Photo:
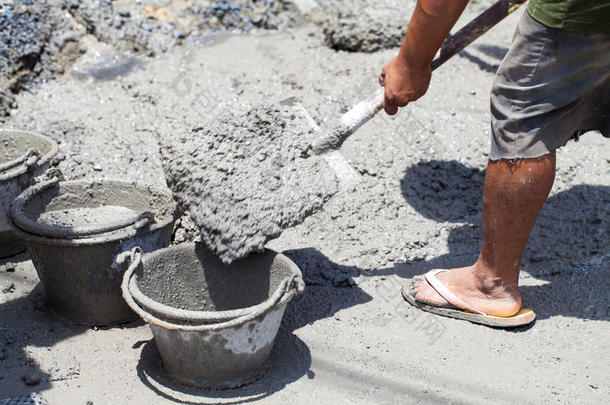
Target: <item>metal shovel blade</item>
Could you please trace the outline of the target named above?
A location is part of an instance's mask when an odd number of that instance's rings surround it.
[[[317,156],[324,159],[328,166],[332,169],[338,180],[338,195],[353,188],[362,181],[362,176],[354,169],[340,152],[339,150],[330,150],[323,153],[317,154]],[[316,135],[319,135],[321,131],[319,126],[303,105],[296,98],[292,97],[281,102],[282,105],[291,105],[300,115],[306,119]]]

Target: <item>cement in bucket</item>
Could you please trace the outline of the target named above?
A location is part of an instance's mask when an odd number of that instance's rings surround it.
[[[301,272],[295,264],[285,256],[268,250],[227,265],[223,263],[200,243],[177,245],[142,256],[136,249],[132,253],[132,264],[125,274],[122,286],[125,300],[150,326],[166,371],[174,381],[199,388],[214,389],[237,387],[254,381],[264,373],[287,303],[304,288]],[[135,301],[132,291],[136,289],[150,300],[159,304],[153,314]]]
[[[15,198],[32,183],[34,178],[48,168],[50,160],[58,153],[58,145],[48,137],[24,131],[0,129],[0,258],[8,257],[25,250],[25,243],[12,231],[9,218],[10,205]]]
[[[125,268],[116,262],[117,255],[138,245],[145,251],[152,251],[168,245],[176,216],[176,206],[169,191],[139,183],[107,180],[101,181],[75,181],[61,182],[55,179],[34,186],[22,193],[12,205],[11,215],[15,231],[25,241],[36,270],[49,298],[51,310],[60,317],[79,324],[90,325],[105,325],[124,322],[137,317],[122,299],[120,285]]]

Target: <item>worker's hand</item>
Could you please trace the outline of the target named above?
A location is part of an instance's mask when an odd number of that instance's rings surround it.
[[[395,115],[400,107],[404,107],[410,102],[417,100],[426,93],[431,79],[431,69],[429,65],[425,66],[416,66],[401,57],[396,57],[389,62],[383,69],[379,79],[380,85],[385,87],[385,92],[384,109],[388,115]]]

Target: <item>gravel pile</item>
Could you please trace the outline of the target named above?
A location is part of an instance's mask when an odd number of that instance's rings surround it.
[[[397,0],[385,0],[378,2],[372,2],[364,0],[347,0],[343,1],[327,0],[318,0],[327,17],[322,27],[324,41],[327,46],[334,49],[355,52],[374,52],[379,50],[398,47],[403,39],[410,16],[416,4],[414,0],[403,1]]]
[[[212,31],[248,31],[255,28],[266,29],[275,29],[293,24],[295,20],[294,8],[289,3],[279,0],[235,0],[189,1],[185,0],[167,1],[162,0],[148,1],[71,0],[67,2],[66,6],[71,15],[99,40],[120,50],[142,53],[152,56],[156,54],[163,53],[189,39],[197,41],[202,34]]]
[[[62,15],[58,2],[43,0],[38,1],[28,0],[23,1],[11,0],[2,0],[0,4],[0,116],[7,115],[10,110],[17,107],[13,96],[23,90],[32,91],[35,85],[53,78],[58,74],[63,73],[66,66],[75,60],[78,55],[78,48],[76,44],[81,33]]]
[[[94,64],[105,66],[117,60],[118,67],[110,66],[111,77],[114,70],[125,70],[125,64],[130,70],[134,64],[133,55],[156,56],[186,42],[208,42],[210,32],[244,32],[256,29],[277,29],[294,25],[299,19],[299,15],[292,3],[281,0],[225,0],[203,1],[181,0],[154,0],[148,1],[112,0],[0,0],[0,119],[17,108],[14,95],[23,90],[35,91],[36,86],[63,73],[84,53],[95,53],[101,46],[90,52],[91,38],[110,49]],[[105,79],[107,75],[105,71],[100,74],[82,75],[96,79]]]

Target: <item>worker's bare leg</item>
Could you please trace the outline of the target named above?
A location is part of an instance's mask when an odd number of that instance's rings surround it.
[[[492,161],[488,161],[483,200],[483,227],[484,234],[482,250],[478,259],[474,265],[441,273],[437,277],[453,292],[465,302],[473,305],[491,315],[509,316],[517,312],[521,306],[521,299],[518,289],[518,278],[522,256],[529,234],[553,184],[555,172],[555,152],[540,158]],[[426,281],[422,279],[417,286],[417,299],[440,304],[447,304]]]

